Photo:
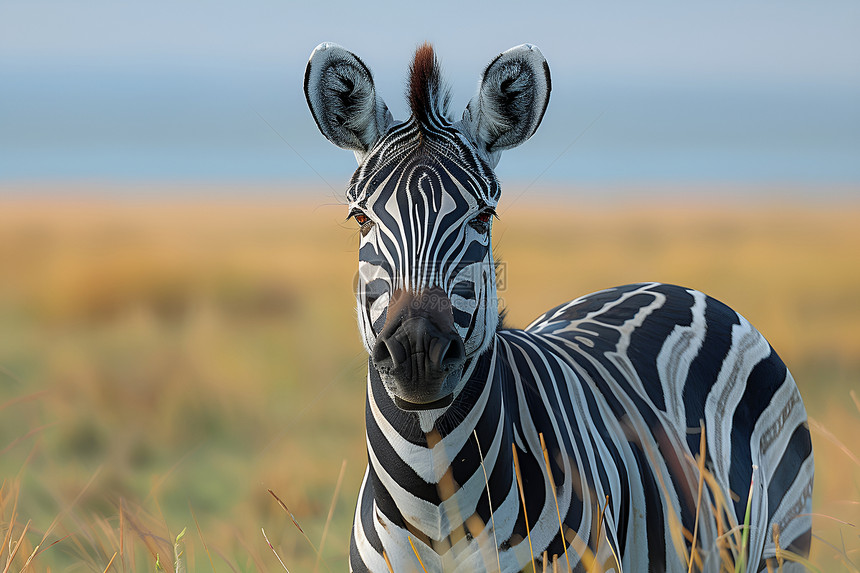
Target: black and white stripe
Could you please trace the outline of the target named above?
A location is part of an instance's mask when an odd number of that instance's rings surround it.
[[[429,46],[420,48],[410,76],[411,119],[396,124],[376,97],[370,73],[356,75],[359,59],[336,45],[323,44],[313,53],[305,79],[309,103],[322,132],[336,144],[355,150],[361,164],[346,193],[350,208],[363,221],[359,254],[358,323],[370,353],[386,322],[394,292],[444,292],[466,355],[449,407],[418,411],[400,409],[395,392],[369,360],[366,411],[368,465],[358,501],[351,543],[351,571],[377,573],[402,572],[421,571],[415,551],[428,572],[520,571],[545,553],[557,556],[564,570],[586,571],[595,560],[604,571],[688,571],[682,554],[691,550],[683,531],[696,531],[702,563],[693,570],[720,571],[719,534],[742,522],[748,496],[752,505],[748,571],[761,571],[775,554],[774,527],[778,528],[780,545],[804,556],[808,552],[813,461],[805,410],[792,376],[762,335],[735,311],[697,291],[658,283],[627,285],[591,294],[550,310],[523,330],[499,328],[489,217],[501,194],[493,170],[500,151],[522,143],[535,132],[548,102],[550,81],[545,61],[534,46],[519,46],[499,56],[484,70],[482,86],[459,123],[448,121],[436,63]],[[696,462],[703,427],[706,444],[705,466],[712,478],[702,497],[706,509],[726,500],[726,513],[696,510],[699,474]],[[522,477],[525,505],[521,502],[515,472],[514,449]],[[321,89],[340,84],[348,93],[325,95]],[[361,118],[337,116],[351,105]],[[331,116],[325,102],[329,96],[337,101]],[[549,470],[540,443],[541,434],[548,450]],[[348,62],[348,75],[331,62]],[[560,533],[557,511],[564,524],[564,539]],[[349,79],[334,82],[326,73]]]

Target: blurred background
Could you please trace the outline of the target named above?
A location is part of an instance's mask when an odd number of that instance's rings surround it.
[[[322,41],[336,41],[359,55],[373,69],[378,89],[397,119],[406,118],[405,75],[414,48],[433,41],[452,89],[452,115],[459,116],[476,88],[479,73],[495,54],[525,41],[539,45],[553,72],[553,93],[542,127],[525,146],[505,153],[497,170],[504,192],[493,241],[507,271],[500,297],[516,327],[561,301],[614,284],[654,279],[695,287],[727,302],[761,329],[794,372],[810,414],[817,461],[814,561],[822,571],[857,571],[860,563],[860,400],[860,6],[852,0],[704,4],[675,2],[553,3],[392,3],[231,1],[63,2],[3,0],[0,7],[0,536],[6,536],[0,555],[35,571],[173,569],[176,550],[189,570],[268,570],[281,568],[261,529],[290,570],[345,570],[353,506],[364,467],[363,408],[366,357],[356,332],[351,288],[359,239],[340,202],[355,159],[320,136],[303,100],[302,79],[308,55]],[[268,489],[284,502],[303,529],[298,530]]]

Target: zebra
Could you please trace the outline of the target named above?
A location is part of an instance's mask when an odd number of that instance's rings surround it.
[[[521,145],[535,133],[547,109],[551,87],[549,67],[539,48],[525,43],[499,54],[482,71],[478,90],[458,122],[449,118],[450,91],[443,84],[438,60],[430,44],[419,46],[410,65],[407,92],[411,117],[396,122],[376,90],[370,69],[359,57],[334,43],[322,43],[312,52],[304,76],[304,93],[320,132],[334,144],[354,152],[358,165],[345,193],[350,215],[359,230],[357,297],[358,327],[367,352],[366,439],[368,462],[358,498],[350,543],[351,572],[515,572],[552,563],[566,571],[720,571],[742,557],[736,541],[746,529],[745,571],[803,568],[785,555],[808,556],[811,533],[812,451],[805,409],[792,375],[762,335],[732,309],[696,290],[660,283],[641,283],[605,289],[551,309],[522,330],[505,327],[499,308],[491,233],[501,190],[494,171],[502,151]]]

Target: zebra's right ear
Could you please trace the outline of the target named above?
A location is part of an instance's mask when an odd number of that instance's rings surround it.
[[[392,117],[383,100],[377,96],[370,69],[354,54],[334,43],[323,43],[316,47],[309,59],[304,77],[304,89],[308,105],[318,127],[324,136],[337,146],[354,151],[359,162],[385,132],[392,121]]]
[[[532,44],[524,44],[510,49],[496,57],[482,73],[478,92],[469,103],[463,115],[462,125],[491,165],[496,166],[501,151],[520,145],[533,135],[540,124],[548,104],[551,88],[549,67],[540,50]]]

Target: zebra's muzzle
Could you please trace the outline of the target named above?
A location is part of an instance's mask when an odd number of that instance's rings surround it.
[[[400,409],[410,411],[418,411],[445,408],[449,406],[453,401],[453,394],[448,394],[448,395],[432,402],[418,404],[404,400],[395,395],[394,402]]]
[[[392,294],[384,327],[377,338],[372,355],[373,363],[398,407],[405,410],[419,410],[445,407],[451,403],[453,393],[459,381],[465,359],[465,346],[454,325],[452,307],[446,293],[440,287],[433,287],[416,294],[397,290]]]

